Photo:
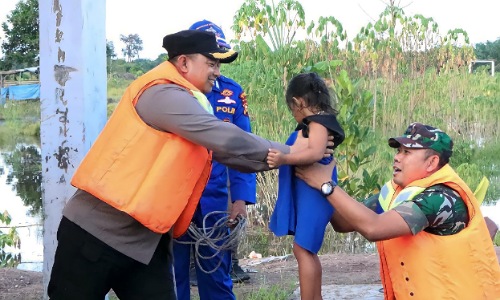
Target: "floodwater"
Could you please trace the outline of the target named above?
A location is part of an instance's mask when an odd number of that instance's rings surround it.
[[[41,213],[36,211],[28,201],[24,201],[17,193],[17,187],[20,187],[18,178],[15,178],[8,184],[9,174],[13,173],[12,166],[7,165],[3,151],[0,155],[0,170],[4,169],[0,174],[0,213],[7,211],[11,217],[11,223],[7,226],[11,227],[15,226],[21,241],[20,245],[20,249],[10,249],[12,253],[20,254],[21,261],[17,268],[25,270],[42,271],[43,255],[43,224]],[[1,228],[4,232],[8,230],[7,228]],[[23,193],[24,197],[29,193]]]

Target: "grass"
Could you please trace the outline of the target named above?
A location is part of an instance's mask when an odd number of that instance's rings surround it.
[[[290,299],[290,297],[296,289],[296,282],[291,282],[289,283],[278,284],[268,285],[264,284],[257,288],[248,292],[239,293],[239,292],[236,288],[235,293],[237,299],[246,300],[285,300]]]
[[[0,106],[0,120],[5,119],[5,126],[9,134],[16,136],[20,135],[25,136],[36,137],[40,137],[40,105],[38,100],[8,101],[2,106]]]
[[[108,103],[117,103],[121,98],[125,89],[132,81],[132,80],[120,78],[115,76],[110,75],[108,78],[107,85],[107,95]]]

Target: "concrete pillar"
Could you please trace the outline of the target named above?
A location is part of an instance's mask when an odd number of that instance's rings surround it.
[[[43,281],[45,289],[45,298],[57,244],[56,234],[59,222],[62,216],[62,209],[75,190],[70,184],[71,177],[106,122],[106,57],[105,18],[106,0],[39,0],[40,22],[40,70],[41,92],[41,144],[42,160],[44,220],[44,254]]]

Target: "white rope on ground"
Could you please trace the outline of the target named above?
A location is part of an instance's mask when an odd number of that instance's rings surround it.
[[[209,213],[203,218],[202,227],[197,227],[192,221],[186,233],[193,241],[188,241],[176,240],[177,243],[184,244],[190,244],[194,246],[194,255],[196,263],[203,272],[209,274],[214,272],[218,269],[222,262],[222,256],[217,265],[211,270],[206,270],[201,266],[200,259],[212,259],[218,256],[220,252],[228,250],[236,250],[240,239],[243,235],[246,229],[247,221],[244,217],[239,215],[234,222],[230,223],[228,218],[230,213],[226,211],[214,211]],[[208,246],[215,250],[214,254],[210,256],[204,256],[199,251],[200,246]],[[207,227],[206,224],[208,217],[217,214],[222,215],[215,223],[212,227]]]

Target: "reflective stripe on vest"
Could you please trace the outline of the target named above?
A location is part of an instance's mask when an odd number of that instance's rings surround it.
[[[424,191],[426,189],[423,187],[411,186],[407,187],[399,192],[393,200],[393,197],[396,192],[392,185],[392,181],[388,181],[382,188],[379,195],[379,201],[380,205],[385,212],[397,206],[406,201],[412,200],[414,197]]]
[[[195,97],[198,101],[199,104],[208,112],[212,114],[214,114],[214,112],[213,108],[211,104],[207,98],[206,95],[198,91],[192,90],[191,91]]]

